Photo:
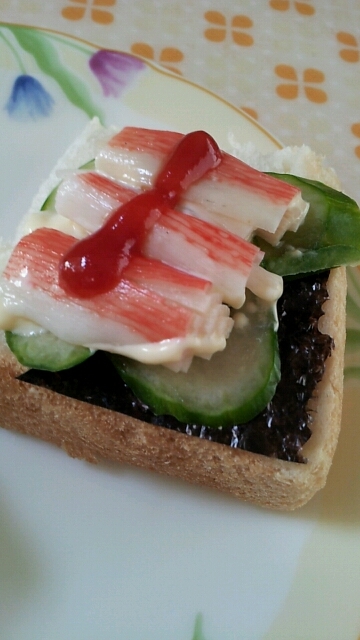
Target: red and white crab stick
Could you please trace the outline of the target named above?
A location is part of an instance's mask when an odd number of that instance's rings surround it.
[[[134,263],[130,262],[117,286],[108,292],[92,297],[82,299],[69,295],[58,283],[58,266],[61,258],[77,239],[60,231],[48,228],[40,228],[21,239],[14,249],[3,275],[1,285],[7,310],[11,317],[26,317],[67,342],[130,356],[141,361],[157,363],[177,363],[176,368],[183,370],[189,366],[193,354],[208,358],[215,352],[223,349],[233,324],[226,306],[212,290],[210,283],[178,273],[170,273],[170,268],[154,261],[134,257]],[[194,293],[197,289],[203,301],[204,312],[194,308]],[[174,293],[175,279],[179,286],[178,292]],[[107,255],[104,247],[104,260]]]
[[[141,251],[145,256],[160,260],[172,266],[212,282],[223,297],[223,301],[236,308],[242,306],[245,296],[245,287],[250,285],[256,294],[273,301],[281,295],[283,281],[277,276],[266,272],[258,266],[262,258],[262,254],[257,247],[237,236],[215,225],[167,207],[148,232]],[[92,233],[102,226],[107,217],[122,204],[130,201],[135,192],[127,187],[96,172],[92,171],[73,174],[63,181],[58,190],[56,201],[56,209],[58,213],[83,226],[86,231]]]
[[[278,241],[277,231],[280,226],[281,236],[287,229],[295,231],[303,220],[309,205],[302,200],[300,189],[256,170],[245,163],[227,153],[223,153],[222,162],[215,168],[206,173],[204,177],[190,186],[183,197],[182,204],[193,203],[199,205],[211,213],[236,220],[254,231],[261,230],[274,235],[274,242]],[[95,165],[98,170],[137,189],[148,188],[152,186],[154,179],[168,155],[182,137],[181,133],[130,127],[126,127],[121,131],[112,137],[99,150],[96,156]]]

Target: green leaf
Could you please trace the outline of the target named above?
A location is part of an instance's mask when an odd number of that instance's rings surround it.
[[[352,317],[354,319],[358,321],[360,321],[360,309],[359,307],[350,295],[351,294],[348,294],[346,304],[346,312],[348,317]]]
[[[202,616],[203,615],[199,614],[196,616],[194,632],[192,640],[205,640],[202,630]]]
[[[347,270],[347,277],[349,282],[351,282],[352,288],[354,288],[356,292],[360,295],[360,285],[359,272],[357,268],[353,268],[349,267]]]
[[[346,347],[349,348],[354,349],[360,348],[360,330],[354,329],[347,329],[346,338]]]
[[[344,372],[344,374],[345,380],[354,379],[359,379],[360,377],[360,367],[345,367]]]
[[[93,101],[90,93],[85,83],[76,75],[71,72],[67,67],[63,65],[59,57],[57,50],[50,40],[52,36],[35,29],[31,29],[15,26],[7,25],[15,37],[22,48],[33,56],[41,70],[46,74],[53,78],[59,85],[70,102],[83,111],[91,118],[97,115],[102,122],[104,118],[101,110]]]

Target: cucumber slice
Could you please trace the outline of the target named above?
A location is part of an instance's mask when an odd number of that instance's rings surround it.
[[[56,196],[59,185],[57,185],[50,193],[44,202],[40,210],[43,211],[54,211],[55,209],[55,204]],[[80,169],[87,170],[91,170],[95,168],[95,160],[93,159],[81,166]]]
[[[52,371],[58,371],[70,368],[80,363],[90,357],[93,352],[89,349],[85,347],[72,345],[58,338],[49,332],[43,332],[26,336],[9,331],[5,331],[5,335],[7,344],[20,363],[25,366],[38,369]]]
[[[58,186],[56,186],[50,193],[44,202],[40,210],[41,211],[55,211],[55,201],[58,188]]]
[[[201,424],[215,427],[247,422],[262,411],[273,396],[280,377],[280,366],[277,337],[277,318],[275,310],[251,296],[237,315],[236,325],[230,336],[225,350],[214,355],[209,361],[195,357],[188,373],[175,373],[161,365],[146,365],[117,355],[111,356],[115,366],[123,379],[141,401],[147,405],[157,415],[170,414],[182,422]],[[245,324],[244,328],[236,328],[238,322]]]
[[[268,270],[282,276],[296,275],[324,270],[341,265],[350,265],[360,262],[360,210],[356,202],[344,194],[329,187],[319,182],[296,177],[291,175],[271,173],[271,175],[300,188],[304,200],[310,203],[310,207],[304,222],[296,232],[287,231],[278,245],[274,247],[260,238],[256,238],[255,242],[265,253],[262,265]]]

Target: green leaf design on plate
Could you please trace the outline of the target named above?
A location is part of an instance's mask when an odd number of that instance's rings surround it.
[[[90,93],[85,83],[76,75],[71,72],[67,67],[62,64],[57,50],[50,40],[51,36],[34,29],[26,29],[16,26],[7,25],[8,29],[11,31],[21,47],[33,56],[41,70],[46,74],[53,78],[59,85],[70,102],[83,111],[90,117],[98,116],[102,122],[104,118],[101,110],[93,101]]]
[[[346,308],[347,317],[351,318],[357,322],[360,322],[360,286],[359,273],[358,269],[354,268],[347,268],[347,274],[348,286]]]
[[[350,367],[345,367],[344,373],[345,381],[351,379],[360,379],[360,367],[352,367],[348,366]]]
[[[347,316],[352,318],[355,320],[360,320],[360,310],[357,304],[349,293],[347,297],[346,306],[346,308]]]
[[[348,330],[347,328],[346,341],[346,348],[349,349],[359,349],[360,347],[360,330],[356,329],[349,328]]]
[[[194,629],[194,633],[192,639],[193,640],[206,640],[203,634],[202,629],[202,625],[203,621],[201,613],[200,615],[199,613],[196,617]]]

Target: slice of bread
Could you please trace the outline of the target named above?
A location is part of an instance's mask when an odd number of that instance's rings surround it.
[[[302,451],[308,463],[302,464],[278,460],[176,432],[168,429],[152,425],[124,415],[64,396],[17,379],[25,371],[9,350],[2,334],[0,345],[0,425],[5,428],[38,437],[61,447],[71,456],[94,462],[104,459],[127,463],[229,493],[237,497],[268,508],[291,510],[303,505],[325,484],[336,446],[341,422],[345,333],[346,268],[332,269],[328,282],[329,299],[324,306],[324,315],[320,321],[320,329],[333,338],[335,346],[326,363],[325,374],[309,406],[313,416],[312,435]],[[336,178],[308,148],[275,152],[274,158],[262,158],[248,148],[235,149],[237,155],[263,169],[292,172],[297,163],[297,173],[322,180],[337,188]],[[91,158],[99,136],[106,134],[97,123],[92,123],[59,163],[33,202],[31,213],[38,210],[45,198],[66,170],[76,168]],[[20,229],[26,229],[26,219]]]
[[[344,267],[332,270],[328,283],[329,299],[325,304],[325,314],[322,319],[322,329],[333,337],[336,346],[327,362],[325,374],[310,407],[313,413],[312,435],[302,451],[309,462],[302,464],[283,461],[244,451],[175,432],[165,428],[154,426],[115,412],[69,398],[45,389],[16,379],[25,370],[12,355],[3,341],[0,347],[0,414],[2,427],[35,436],[61,447],[71,456],[94,462],[105,459],[128,463],[194,483],[217,489],[265,507],[290,510],[305,504],[325,483],[335,450],[340,429],[343,380],[343,364],[345,337],[345,307],[346,273]]]

